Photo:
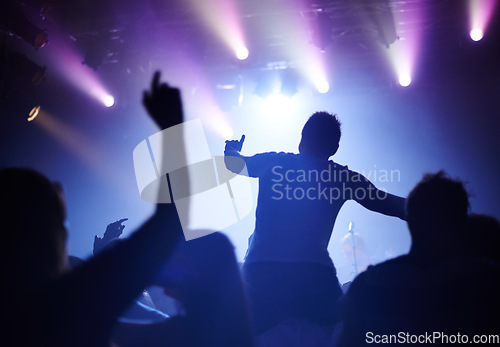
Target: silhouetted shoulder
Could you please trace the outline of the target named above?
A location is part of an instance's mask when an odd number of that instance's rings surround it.
[[[500,300],[497,294],[500,289],[500,268],[498,264],[479,259],[463,258],[451,258],[432,263],[423,263],[407,256],[401,256],[370,268],[355,279],[344,299],[344,315],[346,328],[343,338],[344,345],[357,345],[348,342],[361,341],[367,331],[378,333],[396,333],[400,331],[415,333],[434,331],[469,333],[498,333]],[[360,320],[364,323],[359,326]]]
[[[350,171],[347,165],[342,165],[333,161],[330,160],[329,163],[333,168],[340,170],[348,170]]]
[[[274,166],[281,165],[290,160],[299,156],[297,154],[284,152],[267,152],[265,153],[260,153],[246,158],[245,160],[249,176],[252,177],[260,177],[271,171]]]

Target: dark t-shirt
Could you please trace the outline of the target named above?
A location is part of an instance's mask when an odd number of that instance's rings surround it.
[[[384,193],[378,190],[362,175],[332,161],[321,160],[307,155],[270,152],[244,158],[249,176],[259,178],[259,188],[255,230],[249,241],[249,247],[245,261],[250,262],[275,261],[280,262],[311,262],[333,267],[327,248],[337,215],[344,202],[350,199],[363,199],[376,192]]]
[[[371,267],[355,279],[344,299],[343,305],[344,327],[340,346],[358,346],[384,342],[411,344],[413,338],[429,343],[430,339],[436,344],[449,343],[460,335],[470,343],[476,334],[500,334],[500,300],[498,296],[500,289],[500,266],[478,259],[467,259],[455,258],[429,264],[422,263],[411,256],[405,255]]]

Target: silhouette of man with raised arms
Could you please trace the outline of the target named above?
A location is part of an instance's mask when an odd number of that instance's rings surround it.
[[[269,152],[246,157],[240,154],[244,140],[244,134],[240,141],[226,141],[225,160],[227,169],[238,174],[246,167],[249,176],[259,178],[259,188],[255,229],[249,240],[249,245],[242,270],[247,287],[255,331],[258,335],[286,319],[306,319],[320,325],[332,325],[340,319],[337,300],[341,293],[334,266],[327,249],[336,218],[341,207],[348,200],[355,200],[369,210],[405,219],[405,199],[379,190],[362,175],[328,159],[338,151],[341,134],[340,123],[336,116],[325,112],[316,112],[309,119],[303,128],[298,154]]]

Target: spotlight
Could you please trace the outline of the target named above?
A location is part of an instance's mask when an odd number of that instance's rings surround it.
[[[474,41],[480,41],[483,37],[483,31],[479,28],[475,28],[470,31],[470,38]]]
[[[407,74],[403,74],[399,76],[399,83],[402,87],[406,87],[410,85],[411,83],[411,77]]]
[[[7,1],[0,9],[0,23],[2,28],[23,39],[35,47],[35,49],[42,48],[48,41],[48,36],[46,32],[30,22],[18,6]]]
[[[242,46],[242,47],[237,48],[236,52],[236,56],[239,60],[243,60],[247,59],[249,55],[249,51],[246,47]]]
[[[103,100],[102,100],[105,106],[108,107],[108,108],[113,106],[115,101],[113,96],[109,95],[107,95],[103,97]]]
[[[482,40],[496,12],[496,9],[499,4],[499,0],[468,0],[468,5],[469,27],[470,31],[469,33],[471,40],[476,42]]]
[[[41,107],[40,105],[33,107],[30,112],[27,119],[29,123],[30,122],[33,121],[38,115]]]
[[[113,96],[110,94],[103,88],[99,86],[96,86],[90,90],[90,94],[97,100],[102,103],[105,107],[111,107],[115,104],[115,100]]]
[[[319,93],[324,94],[328,92],[330,88],[329,83],[325,80],[320,80],[315,83],[316,88]]]

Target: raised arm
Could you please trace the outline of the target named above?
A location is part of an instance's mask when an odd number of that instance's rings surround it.
[[[68,342],[54,334],[54,339],[59,338],[59,345],[84,346],[100,345],[96,342],[108,336],[116,319],[141,292],[145,288],[154,282],[178,242],[182,242],[182,229],[175,205],[176,204],[157,204],[154,214],[133,234],[115,247],[99,254],[63,278],[49,293],[51,297],[46,300],[54,318],[52,325],[61,327],[57,331],[71,331],[67,334]],[[160,74],[156,73],[153,79],[151,90],[144,93],[144,104],[150,116],[162,130],[181,123],[183,118],[180,94],[179,90],[160,83]]]
[[[350,180],[349,184],[351,189],[350,194],[352,199],[359,203],[366,208],[372,211],[381,213],[385,215],[397,217],[403,220],[406,220],[406,199],[386,192],[379,189],[365,177],[359,173],[355,173],[350,176]]]
[[[227,140],[225,143],[224,158],[225,164],[227,169],[234,173],[239,174],[242,172],[246,164],[246,159],[249,158],[240,154],[245,138],[243,134],[240,140]]]

